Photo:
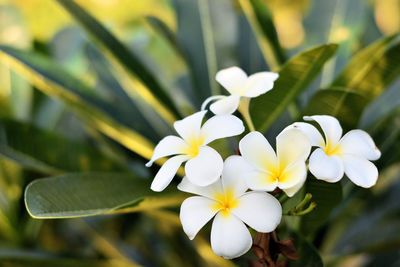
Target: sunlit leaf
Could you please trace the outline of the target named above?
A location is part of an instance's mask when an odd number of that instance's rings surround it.
[[[52,174],[67,171],[104,171],[119,170],[123,169],[122,165],[105,156],[95,148],[84,143],[68,139],[51,132],[45,131],[28,124],[10,120],[0,120],[0,154],[15,161],[23,166],[43,172]]]
[[[334,90],[323,90],[316,93],[305,110],[305,113],[309,115],[318,114],[325,114],[337,117],[345,126],[352,127],[356,127],[364,109],[369,102],[384,91],[390,83],[392,83],[400,74],[400,67],[398,63],[400,60],[400,44],[392,44],[396,35],[381,39],[358,53],[353,58],[336,79],[329,88]]]
[[[105,109],[112,115],[119,107],[112,108],[99,98],[95,96],[87,86],[44,57],[28,52],[23,51],[8,47],[0,46],[0,58],[9,64],[13,68],[30,81],[39,89],[51,96],[56,97],[66,103],[91,125],[95,127],[100,131],[138,154],[146,158],[150,158],[152,154],[153,146],[151,142],[136,132],[121,124],[104,112]],[[135,130],[146,132],[150,130],[149,126],[138,121],[132,121],[135,125]]]
[[[400,67],[398,63],[400,60],[400,45],[397,41],[394,45],[397,35],[392,35],[376,42],[367,47],[356,54],[331,85],[333,87],[341,87],[356,91],[362,94],[369,99],[371,99],[382,93],[385,88],[400,74]],[[339,104],[337,108],[339,110],[341,106]]]
[[[279,72],[279,77],[272,90],[252,100],[250,104],[250,113],[253,119],[256,129],[260,131],[265,131],[278,117],[287,107],[309,84],[318,74],[325,62],[335,53],[337,46],[333,44],[329,44],[327,45],[323,45],[301,53],[290,60],[285,64]]]
[[[72,0],[57,0],[69,13],[76,21],[80,23],[93,39],[107,52],[106,55],[110,57],[112,62],[117,66],[119,71],[124,72],[126,69],[126,74],[132,81],[135,85],[135,92],[127,91],[129,95],[138,94],[140,95],[146,100],[165,118],[172,123],[175,119],[174,115],[178,117],[180,116],[177,108],[169,95],[156,78],[141,61],[138,57],[134,55],[134,54],[97,20],[81,7]],[[173,114],[171,114],[169,110],[171,110]]]
[[[285,57],[281,47],[278,40],[277,34],[274,27],[271,14],[267,7],[262,1],[258,0],[238,0],[248,20],[251,25],[256,36],[261,50],[268,64],[272,70],[277,71],[280,65],[284,63]]]
[[[164,207],[177,206],[183,201],[184,194],[180,193],[172,193],[165,191],[162,193],[155,193],[150,190],[150,184],[148,180],[138,178],[131,174],[90,172],[88,173],[78,173],[39,179],[32,182],[28,185],[25,191],[25,199],[26,207],[30,215],[35,218],[67,218],[87,216],[119,212],[130,212]]]

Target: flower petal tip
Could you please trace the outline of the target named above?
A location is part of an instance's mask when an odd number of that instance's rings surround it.
[[[147,167],[151,167],[153,163],[154,162],[150,161],[146,163],[145,166]]]

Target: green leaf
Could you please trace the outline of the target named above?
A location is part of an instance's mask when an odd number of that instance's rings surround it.
[[[152,16],[148,16],[147,15],[146,20],[152,28],[166,40],[168,41],[168,42],[175,51],[181,56],[185,55],[184,54],[181,48],[176,35],[163,21],[156,17]]]
[[[106,267],[117,263],[123,264],[124,262],[116,260],[107,260],[89,259],[71,258],[61,257],[57,255],[45,251],[25,250],[13,248],[6,248],[4,247],[0,249],[0,259],[2,266],[7,267],[25,266],[36,267],[48,266],[69,267],[79,266],[82,267]]]
[[[28,185],[25,191],[25,202],[27,210],[32,217],[41,219],[50,218],[67,218],[89,216],[119,212],[129,212],[173,206],[178,206],[183,200],[184,194],[169,193],[168,190],[161,193],[156,193],[150,190],[150,184],[148,180],[138,178],[131,174],[113,173],[102,173],[91,172],[83,173],[69,174],[35,180]]]
[[[316,208],[312,212],[301,217],[300,228],[301,233],[306,236],[312,234],[320,228],[323,224],[327,222],[332,211],[342,200],[342,187],[340,183],[327,183],[327,182],[308,177],[305,186],[305,193],[312,193],[312,201],[316,203]]]
[[[356,54],[331,85],[333,87],[341,87],[356,91],[368,98],[371,99],[381,94],[386,87],[400,74],[400,66],[398,63],[400,60],[400,45],[394,39],[398,36],[397,34],[379,40]],[[341,109],[341,105],[338,105],[337,109]]]
[[[204,0],[175,0],[173,1],[177,16],[178,28],[177,37],[178,43],[189,68],[194,93],[191,97],[192,102],[196,104],[199,108],[202,101],[212,94],[216,94],[218,88],[215,79],[215,75],[217,71],[217,56],[215,50],[214,34],[211,25],[211,18],[210,7],[214,1]]]
[[[399,89],[400,81],[393,84],[380,96],[375,99],[370,103],[368,105],[362,115],[360,119],[359,126],[362,129],[370,129],[375,127],[380,121],[393,114],[400,111],[400,91]]]
[[[126,46],[122,43],[97,20],[72,0],[57,0],[69,13],[75,20],[79,22],[82,26],[97,43],[107,52],[106,55],[110,57],[112,63],[116,64],[121,71],[126,70],[127,72],[127,76],[136,83],[141,83],[136,86],[135,91],[141,95],[164,116],[170,120],[174,120],[174,116],[167,110],[171,110],[175,116],[180,117],[179,112],[171,98],[166,91],[152,74],[140,60],[134,54],[130,52]],[[163,105],[164,105],[169,109],[164,109]],[[128,94],[133,94],[129,90]],[[158,99],[163,103],[163,104],[159,103]]]
[[[327,45],[323,45],[301,53],[290,60],[284,65],[279,73],[279,77],[272,90],[254,99],[250,103],[250,113],[257,130],[262,132],[266,130],[288,106],[308,85],[317,75],[326,61],[334,54],[338,46],[334,44],[329,44]]]
[[[322,259],[317,249],[301,235],[294,233],[292,233],[292,237],[293,237],[295,242],[295,246],[299,255],[299,259],[295,261],[289,261],[289,267],[301,267],[305,266],[310,267],[320,267],[324,266],[323,263]]]
[[[304,112],[308,115],[322,114],[331,115],[337,117],[343,124],[345,128],[350,129],[357,126],[363,112],[368,103],[383,92],[400,74],[400,67],[398,63],[400,60],[400,44],[393,45],[394,40],[397,35],[393,35],[382,39],[374,43],[358,53],[350,62],[327,90],[322,90],[316,93],[310,101]]]
[[[152,156],[153,150],[153,144],[141,135],[125,126],[110,116],[119,107],[112,107],[102,100],[96,97],[87,86],[55,64],[46,58],[37,54],[19,50],[5,46],[0,46],[0,59],[4,61],[46,94],[58,98],[67,104],[84,119],[86,120],[87,124],[96,128],[101,132],[125,146],[140,155],[148,159]],[[131,120],[137,131],[145,133],[151,131],[151,127],[139,120]]]
[[[400,237],[398,234],[400,230],[400,222],[398,219],[398,213],[400,209],[400,202],[397,200],[400,192],[400,176],[397,170],[392,179],[393,182],[385,190],[378,194],[372,195],[368,198],[365,196],[362,197],[365,209],[352,214],[353,216],[344,230],[341,234],[339,239],[335,245],[334,250],[334,254],[344,254],[366,252],[370,252],[374,253],[387,251],[391,249],[398,248],[400,243]],[[352,212],[352,207],[348,205],[347,208]]]
[[[327,89],[318,91],[311,99],[306,107],[303,112],[304,115],[314,115],[319,114],[332,115],[336,117],[340,122],[343,128],[348,130],[356,128],[359,120],[364,109],[367,104],[367,99],[362,95],[356,92],[343,89]],[[343,97],[343,93],[347,95],[343,102],[341,104],[341,98]],[[340,102],[341,107],[339,111],[337,111],[337,106]]]
[[[51,174],[59,173],[65,171],[100,171],[123,170],[122,165],[103,155],[100,151],[85,143],[65,138],[55,133],[42,130],[29,124],[4,119],[0,121],[0,129],[1,133],[0,140],[0,154],[19,163],[24,166],[30,168],[46,173]]]
[[[268,8],[262,1],[258,0],[238,0],[256,36],[261,50],[263,54],[265,59],[272,70],[278,70],[280,65],[285,62],[285,56],[281,47],[279,43],[277,34],[273,23],[271,14]]]

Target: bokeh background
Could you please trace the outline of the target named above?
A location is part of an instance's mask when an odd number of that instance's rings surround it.
[[[144,167],[144,159],[109,140],[91,127],[62,101],[39,90],[7,64],[0,60],[0,145],[0,266],[175,266],[248,266],[246,257],[230,263],[214,255],[208,244],[208,228],[192,243],[184,235],[176,216],[177,209],[108,215],[74,219],[39,220],[29,217],[24,204],[24,189],[29,182],[42,177],[67,172],[119,170],[127,168],[143,177],[151,178],[155,172]],[[212,71],[238,64],[249,73],[271,69],[264,59],[255,35],[238,2],[234,0],[175,0],[75,0],[124,43],[168,89],[181,112],[186,115],[196,110],[208,94],[192,95],[189,82],[190,78],[197,79],[198,86],[209,88],[209,92],[223,92],[216,83],[191,76],[190,68],[200,73],[207,72],[205,57]],[[400,266],[400,116],[400,82],[398,78],[378,97],[371,102],[364,111],[358,126],[373,132],[384,155],[379,164],[381,172],[378,185],[370,190],[356,189],[345,184],[342,202],[329,217],[329,223],[322,227],[310,242],[318,249],[326,266]],[[59,66],[92,88],[94,94],[118,106],[123,115],[121,119],[128,126],[135,125],[133,121],[146,118],[150,133],[146,137],[155,143],[173,130],[143,99],[143,95],[126,95],[118,73],[81,26],[55,0],[0,0],[0,44],[37,52],[53,60]],[[308,88],[296,101],[298,108],[304,108],[315,92],[331,83],[355,53],[378,39],[397,33],[400,29],[400,0],[263,0],[268,8],[285,58],[289,58],[306,49],[326,43],[339,43],[338,51]],[[271,139],[292,118],[284,116],[266,133]],[[28,155],[27,163],[7,150],[9,146]],[[47,166],[40,166],[29,161],[35,158],[42,160]],[[213,43],[216,49],[207,49],[207,40]],[[176,34],[177,38],[168,39],[169,31]]]

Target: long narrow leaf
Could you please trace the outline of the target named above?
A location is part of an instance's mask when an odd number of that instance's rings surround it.
[[[396,35],[381,39],[358,53],[344,69],[329,88],[337,92],[330,91],[326,92],[322,91],[317,93],[311,100],[306,108],[306,113],[310,114],[311,110],[316,114],[315,107],[322,106],[318,103],[330,103],[323,113],[338,117],[351,127],[356,127],[363,111],[368,103],[383,92],[400,74],[400,66],[398,63],[400,60],[400,43],[394,43]],[[342,110],[350,110],[354,109],[350,116],[342,116],[345,112]],[[356,97],[355,93],[360,95],[360,97]],[[342,92],[337,91],[338,87]],[[360,100],[353,100],[357,98]],[[360,101],[362,97],[364,100]]]
[[[256,36],[261,50],[263,54],[265,59],[269,65],[272,70],[276,71],[279,69],[280,65],[284,63],[285,57],[281,48],[276,34],[271,15],[267,7],[259,0],[238,0]]]
[[[260,131],[265,131],[300,93],[304,90],[313,79],[317,76],[325,62],[334,54],[338,46],[334,44],[329,44],[320,46],[304,52],[296,56],[290,60],[284,65],[279,73],[279,77],[275,84],[273,89],[265,94],[258,97],[251,101],[250,106],[250,113],[253,119],[256,129]]]
[[[311,99],[309,103],[302,113],[305,115],[313,115],[317,114],[334,115],[340,122],[343,127],[348,130],[356,128],[360,117],[368,101],[364,96],[356,92],[347,90],[346,88],[337,88],[335,89],[331,89],[321,90],[316,93]],[[341,108],[338,112],[336,109],[337,105],[342,101]],[[344,100],[341,99],[345,93],[346,96]]]
[[[173,0],[174,6],[177,13],[178,23],[178,27],[177,38],[179,46],[187,63],[194,93],[191,97],[192,102],[197,106],[200,107],[202,101],[216,91],[217,85],[214,78],[217,70],[217,66],[213,33],[210,27],[211,20],[209,10],[211,1],[207,0]]]
[[[91,125],[95,127],[100,131],[138,154],[148,159],[152,156],[153,144],[141,135],[118,122],[104,112],[99,108],[104,106],[104,103],[94,97],[89,98],[90,94],[88,94],[89,89],[78,80],[51,62],[37,55],[3,46],[0,46],[0,59],[3,60],[28,80],[32,82],[38,89],[51,96],[56,97],[68,104],[83,118]],[[142,129],[148,127],[145,125],[136,125]]]
[[[51,174],[69,171],[102,171],[123,170],[122,165],[105,156],[98,150],[93,147],[81,142],[65,138],[57,134],[39,129],[29,124],[10,120],[3,120],[0,120],[0,154],[28,168]]]
[[[333,87],[342,87],[357,91],[358,92],[369,98],[373,98],[380,94],[400,73],[400,67],[398,63],[400,60],[400,43],[394,44],[393,43],[398,35],[393,35],[377,41],[371,45],[357,53],[339,75],[332,84]]]
[[[150,190],[150,184],[148,180],[141,179],[136,177],[131,174],[111,173],[101,173],[92,172],[88,173],[78,173],[40,179],[34,181],[28,185],[25,191],[25,201],[26,207],[30,215],[35,218],[67,218],[89,216],[119,212],[128,212],[172,206],[178,206],[183,200],[184,195],[180,193],[155,193]]]
[[[134,54],[130,52],[126,46],[122,43],[109,31],[105,27],[86,11],[72,0],[55,0],[58,2],[68,11],[70,15],[76,19],[96,42],[107,52],[106,55],[110,57],[111,61],[118,66],[119,71],[127,70],[127,76],[136,84],[135,91],[151,104],[159,113],[159,114],[172,123],[176,117],[180,117],[179,112],[171,98],[166,91],[142,62]],[[134,94],[130,90],[127,94]],[[168,111],[171,110],[172,114]]]

